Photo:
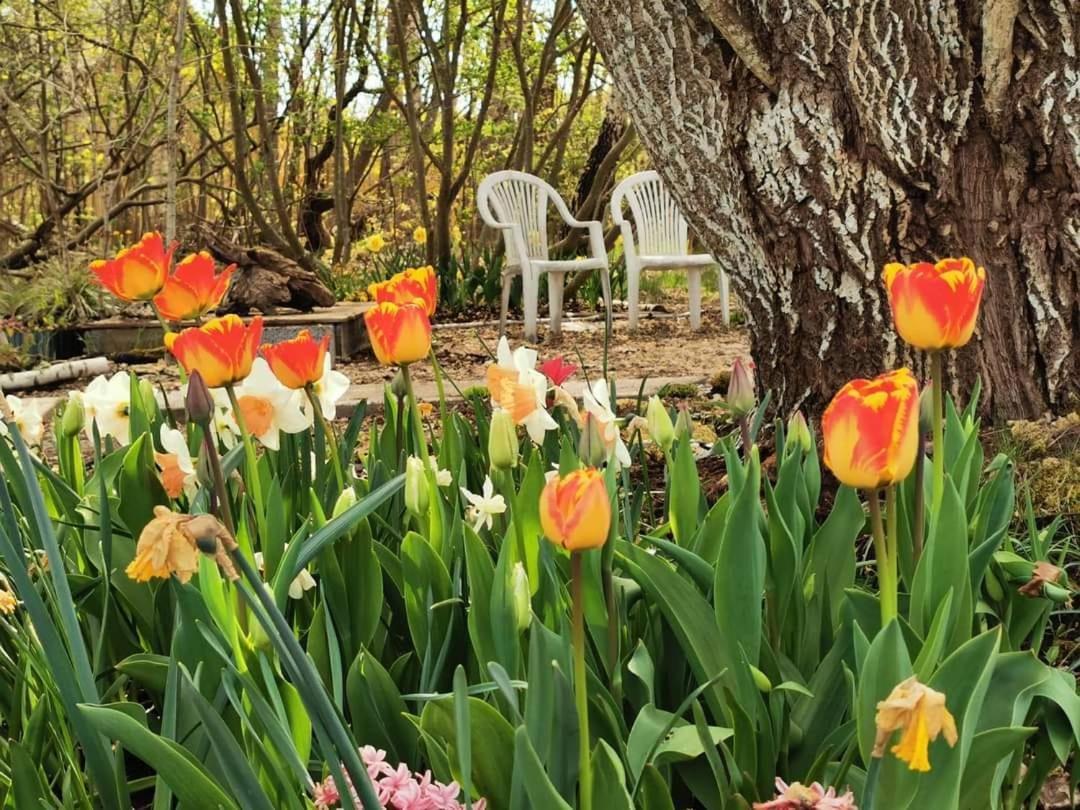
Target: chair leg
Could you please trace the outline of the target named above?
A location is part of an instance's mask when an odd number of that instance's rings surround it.
[[[688,285],[690,316],[690,323],[691,329],[695,331],[701,328],[701,270],[698,268],[692,268],[688,270]]]
[[[501,302],[499,326],[499,335],[500,337],[506,334],[506,324],[508,313],[510,295],[512,286],[513,276],[505,273],[502,276]]]
[[[561,272],[548,272],[547,277],[549,310],[550,318],[550,328],[552,335],[557,336],[561,334],[561,323],[563,307],[563,298],[565,274]]]
[[[599,271],[600,275],[603,295],[605,303],[606,319],[606,327],[609,333],[612,331],[613,323],[613,316],[611,282],[608,268],[604,267]]]
[[[525,337],[526,341],[536,342],[538,338],[537,322],[538,318],[538,277],[529,268],[523,268],[522,272],[523,288],[523,298]]]
[[[722,322],[725,327],[730,326],[730,298],[729,279],[727,273],[722,269],[718,268],[719,284],[720,299],[722,314]]]
[[[628,263],[627,270],[627,298],[629,327],[631,331],[636,330],[638,326],[639,312],[640,282],[640,268],[636,267],[631,267]]]

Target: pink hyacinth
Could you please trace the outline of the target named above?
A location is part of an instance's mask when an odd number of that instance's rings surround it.
[[[457,800],[462,790],[456,782],[445,784],[435,781],[429,771],[416,775],[403,763],[394,768],[386,760],[386,751],[365,745],[359,751],[374,787],[380,804],[388,810],[463,810],[464,805]],[[341,795],[332,777],[328,776],[324,781],[316,785],[313,790],[313,801],[317,810],[336,810],[340,807]],[[481,798],[471,804],[472,810],[486,810],[486,801]],[[360,806],[359,796],[350,781],[348,786],[355,805]]]
[[[754,803],[753,810],[858,810],[850,790],[839,796],[834,787],[824,788],[821,784],[816,782],[807,787],[796,781],[789,785],[777,777],[776,782],[777,797],[773,801]]]

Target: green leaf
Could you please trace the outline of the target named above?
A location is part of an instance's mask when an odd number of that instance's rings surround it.
[[[548,778],[537,754],[530,742],[525,728],[519,726],[513,737],[513,754],[512,769],[505,773],[514,773],[516,779],[519,773],[531,807],[547,810],[572,810],[571,806],[558,793]],[[507,805],[496,804],[492,798],[489,802],[496,810]],[[598,810],[604,805],[596,805]]]
[[[352,726],[355,730],[359,741],[387,751],[392,761],[411,763],[416,761],[418,740],[417,729],[406,719],[407,707],[391,676],[374,655],[362,650],[349,669],[346,682],[346,694]]]
[[[1013,726],[994,729],[978,733],[973,737],[971,749],[966,764],[960,793],[961,799],[958,810],[984,810],[1000,805],[999,791],[993,788],[995,770],[998,764],[1004,759],[1022,751],[1025,741],[1039,729],[1032,727]]]
[[[690,440],[686,438],[678,442],[670,467],[670,497],[669,517],[676,542],[684,546],[688,546],[699,525],[700,483]]]
[[[409,531],[401,545],[401,554],[407,618],[414,649],[422,655],[428,650],[438,650],[445,639],[449,623],[449,610],[432,610],[431,606],[449,599],[452,594],[449,574],[441,557],[420,534]]]
[[[155,735],[127,714],[109,707],[80,704],[78,711],[104,735],[121,743],[125,749],[145,762],[162,777],[181,801],[192,806],[210,810],[238,808],[229,796],[210,776],[186,749],[171,741]]]
[[[858,741],[863,762],[869,764],[876,734],[875,716],[877,703],[887,697],[896,686],[912,674],[912,670],[908,652],[903,640],[898,621],[892,620],[874,639],[867,654],[860,676],[856,714],[858,725]]]
[[[927,542],[917,567],[911,595],[910,621],[916,632],[925,636],[930,626],[937,608],[949,592],[953,592],[951,617],[946,623],[951,630],[945,648],[946,652],[952,650],[970,638],[973,612],[973,600],[969,569],[967,520],[962,502],[951,481],[946,480],[941,506],[937,513],[929,515],[930,525]]]
[[[606,741],[600,738],[592,753],[593,789],[593,808],[608,810],[634,810],[634,804],[627,790],[625,774],[622,763],[616,753]]]
[[[468,702],[469,726],[472,745],[472,782],[478,795],[486,798],[495,809],[509,806],[509,782],[507,775],[513,772],[515,743],[513,728],[492,706],[477,698],[469,697]],[[460,758],[456,753],[459,745],[454,714],[454,701],[443,699],[428,702],[421,713],[421,728],[437,740],[443,741],[447,746],[452,764]],[[520,733],[525,733],[522,727]]]

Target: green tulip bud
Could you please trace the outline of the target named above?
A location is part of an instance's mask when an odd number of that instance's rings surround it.
[[[417,457],[411,456],[406,460],[405,487],[405,502],[407,510],[416,517],[421,517],[427,514],[429,503],[428,485],[424,463]]]
[[[675,437],[681,440],[689,440],[693,435],[693,422],[688,409],[684,406],[679,408],[675,425]]]
[[[143,378],[138,381],[138,391],[144,407],[147,411],[156,410],[157,404],[154,387],[150,380]]]
[[[993,600],[997,602],[1004,600],[1005,595],[1003,587],[997,575],[993,572],[992,568],[987,568],[984,575],[984,585],[987,595]]]
[[[1058,585],[1046,582],[1043,586],[1043,596],[1052,601],[1060,604],[1068,602],[1072,598],[1072,593],[1069,589],[1063,588]]]
[[[518,631],[523,632],[531,622],[531,599],[529,579],[524,566],[520,561],[513,565],[511,573],[511,580],[510,587],[513,610]]]
[[[515,425],[509,412],[499,408],[494,411],[489,427],[488,444],[489,462],[492,469],[506,470],[515,467],[518,461],[518,438]]]
[[[787,437],[789,444],[800,446],[805,453],[811,452],[813,447],[813,440],[806,420],[802,412],[797,410],[789,419],[787,427]]]
[[[70,396],[65,406],[61,420],[61,431],[64,437],[69,438],[76,437],[85,425],[85,407],[81,396]]]
[[[608,459],[608,449],[598,421],[592,414],[585,412],[585,417],[579,437],[579,457],[586,466],[593,467],[601,467]]]
[[[355,490],[351,487],[346,487],[340,494],[337,499],[333,508],[332,515],[332,519],[337,518],[351,507],[356,504],[357,498]]]
[[[919,418],[918,427],[920,435],[925,435],[929,433],[933,430],[933,382],[929,381],[921,390],[919,400]]]
[[[649,434],[655,442],[667,452],[673,443],[675,436],[674,426],[667,409],[660,397],[654,394],[649,400],[646,413]]]
[[[753,373],[753,364],[737,357],[732,367],[726,399],[727,404],[733,415],[740,418],[750,412],[756,405],[755,383]]]

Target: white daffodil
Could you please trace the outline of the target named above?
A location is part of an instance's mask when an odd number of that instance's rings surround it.
[[[305,592],[315,587],[317,582],[307,568],[303,568],[290,584],[288,591],[289,597],[295,600],[299,600],[303,598]],[[265,570],[263,552],[255,552],[254,557],[256,565],[261,574]],[[285,544],[283,551],[287,550],[289,544]]]
[[[185,436],[182,432],[163,423],[159,433],[161,444],[165,452],[154,452],[156,462],[161,471],[161,481],[167,495],[173,499],[179,498],[181,494],[186,494],[189,500],[194,497],[197,490],[197,475]]]
[[[435,475],[436,484],[440,487],[445,487],[451,485],[453,481],[452,475],[450,471],[439,467],[438,459],[434,455],[429,455],[428,460],[430,468]]]
[[[89,438],[93,438],[93,425],[96,420],[100,437],[111,436],[121,444],[127,444],[130,440],[130,394],[131,380],[127,371],[119,371],[110,378],[105,375],[100,375],[91,381],[83,393],[82,399],[86,415],[85,429]]]
[[[343,397],[350,387],[350,381],[347,375],[332,369],[332,361],[328,352],[324,361],[324,371],[322,377],[312,385],[313,392],[318,401],[324,416],[328,421],[332,421],[336,416],[338,401]],[[297,406],[304,412],[309,427],[314,423],[314,414],[305,391],[298,390],[293,392]]]
[[[613,453],[618,463],[623,466],[629,466],[631,462],[628,450],[625,445],[620,434],[616,417],[611,407],[608,384],[604,379],[597,379],[583,392],[583,403],[586,413],[595,420],[608,451],[609,456]]]
[[[536,444],[542,444],[546,431],[557,429],[557,424],[546,409],[547,377],[535,369],[537,351],[522,346],[512,352],[504,335],[500,339],[497,349],[497,363],[489,366],[487,370],[487,384],[493,407],[499,407],[510,413],[515,425],[524,426],[530,437]]]
[[[15,424],[24,442],[29,446],[35,446],[41,443],[44,433],[43,419],[37,403],[32,400],[23,400],[13,395],[6,395],[5,400],[10,410]],[[8,430],[4,421],[0,418],[0,436],[8,436]]]
[[[474,531],[479,532],[482,527],[492,528],[494,516],[505,512],[507,507],[502,495],[494,494],[494,485],[489,475],[484,481],[481,494],[473,493],[461,486],[461,492],[470,504],[466,518],[473,523]]]
[[[293,391],[284,386],[273,373],[265,359],[259,356],[253,363],[250,374],[236,389],[237,400],[246,429],[268,449],[278,450],[280,446],[280,432],[297,433],[307,429],[308,420],[299,407]]]

